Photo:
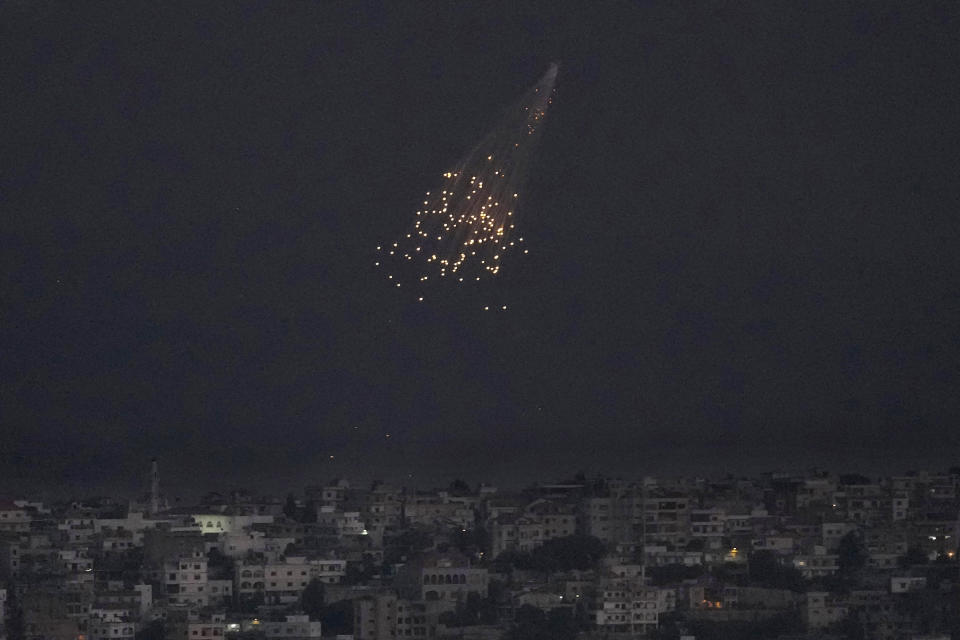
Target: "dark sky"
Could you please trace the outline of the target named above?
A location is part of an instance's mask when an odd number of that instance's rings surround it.
[[[331,3],[4,3],[0,16],[0,491],[27,488],[139,488],[150,456],[159,456],[167,486],[300,485],[341,475],[430,484],[455,477],[509,483],[587,471],[630,475],[753,471],[813,465],[880,473],[960,462],[960,116],[960,9],[956,3],[878,2],[737,3]],[[373,267],[374,249],[406,228],[422,195],[557,58],[562,62],[554,105],[525,192],[522,229],[532,253],[503,271],[498,292],[510,311],[484,315],[477,295],[452,293],[421,305],[391,289]]]

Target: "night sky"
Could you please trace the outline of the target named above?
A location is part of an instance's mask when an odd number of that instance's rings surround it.
[[[166,487],[297,486],[341,476],[428,485],[461,478],[508,484],[602,471],[613,475],[742,473],[813,466],[872,473],[943,467],[960,462],[960,9],[956,3],[872,2],[779,3],[765,1],[732,3],[331,3],[4,3],[0,20],[0,494],[18,489],[143,489],[149,457],[159,457]],[[484,314],[482,294],[448,290],[422,304],[390,287],[374,266],[376,245],[393,240],[409,224],[421,198],[555,59],[561,61],[557,92],[529,178],[519,225],[531,251],[498,275],[496,295],[510,310]]]

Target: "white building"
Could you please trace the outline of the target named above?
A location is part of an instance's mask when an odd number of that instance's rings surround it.
[[[242,597],[248,597],[261,592],[268,604],[288,604],[297,602],[303,591],[312,580],[316,579],[326,584],[339,584],[346,572],[347,561],[342,559],[312,559],[292,556],[285,558],[285,562],[253,563],[244,563],[237,566],[234,580],[235,592]]]
[[[319,508],[317,515],[317,523],[333,527],[336,531],[338,536],[354,536],[365,535],[366,530],[363,520],[359,511],[351,511],[345,512],[336,510],[333,506],[326,505]]]
[[[9,500],[0,500],[0,531],[19,532],[29,532],[30,528],[31,516],[27,509]]]
[[[268,640],[283,639],[293,640],[316,639],[321,638],[321,621],[311,621],[307,615],[287,615],[284,621],[261,621],[257,629],[263,633]]]
[[[220,640],[224,637],[226,628],[225,617],[222,613],[213,613],[199,614],[195,611],[191,611],[188,615],[186,620],[181,620],[170,624],[167,636],[168,640]]]
[[[805,579],[834,575],[839,569],[838,554],[828,554],[823,546],[817,545],[814,549],[814,553],[797,555],[793,556],[793,564],[801,573]]]
[[[365,596],[354,600],[354,619],[353,634],[355,640],[392,640],[396,639],[397,611],[398,604],[396,595],[388,593]]]
[[[176,605],[194,605],[200,607],[207,606],[209,602],[207,558],[200,556],[194,555],[178,557],[164,562],[163,578],[168,603]]]
[[[413,600],[455,602],[463,599],[472,592],[486,597],[489,584],[488,569],[472,567],[467,557],[457,552],[430,552],[412,560],[399,570],[395,583],[395,587],[402,597]]]
[[[403,514],[406,525],[438,525],[455,526],[464,529],[472,529],[475,525],[475,508],[477,504],[477,498],[471,496],[465,497],[453,497],[446,491],[440,491],[421,494],[408,495],[405,500]]]
[[[491,541],[491,553],[494,558],[508,550],[514,550],[528,552],[542,545],[549,540],[574,535],[577,531],[577,516],[575,508],[562,503],[558,503],[545,500],[538,500],[526,506],[521,514],[503,514],[492,521],[489,525]]]
[[[152,518],[141,511],[129,511],[124,518],[94,518],[91,522],[95,534],[109,534],[127,532],[132,538],[134,546],[139,546],[143,544],[143,532],[147,529],[156,528],[158,524],[169,522],[167,518]]]
[[[214,580],[208,579],[207,587],[209,602],[210,606],[226,606],[231,605],[234,585],[233,580],[228,579],[224,580]]]
[[[88,572],[93,570],[93,560],[87,556],[87,552],[82,548],[72,548],[70,549],[60,549],[57,552],[62,569],[70,573]]]
[[[807,592],[803,614],[805,623],[808,629],[820,629],[838,623],[846,617],[848,610],[846,604],[840,597],[828,592]]]
[[[792,554],[797,546],[795,539],[791,536],[779,535],[773,535],[757,538],[752,541],[752,548],[755,552],[763,550],[772,552],[779,555],[787,555]]]
[[[85,544],[92,541],[95,533],[94,518],[81,514],[66,517],[60,520],[57,526],[63,541],[69,544]]]
[[[692,538],[704,540],[705,548],[710,548],[718,544],[725,534],[726,515],[724,510],[719,508],[710,509],[691,509],[690,514],[690,533]]]
[[[91,608],[87,620],[87,628],[89,640],[133,640],[137,630],[137,623],[129,616],[129,610],[125,608],[110,609],[104,608]]]
[[[607,632],[647,633],[658,627],[660,615],[676,608],[676,591],[672,589],[642,586],[636,579],[616,579],[604,579],[593,603],[593,623],[600,630]]]
[[[671,551],[664,545],[647,545],[644,549],[644,556],[648,565],[662,566],[666,565],[679,564],[687,566],[694,566],[703,564],[704,558],[704,553],[696,551]]]
[[[265,542],[265,533],[261,531],[242,531],[240,532],[224,532],[219,537],[221,552],[225,555],[234,558],[242,558],[251,553],[263,553]]]
[[[267,514],[233,514],[211,513],[196,513],[191,515],[192,520],[200,529],[202,533],[221,533],[242,532],[255,524],[269,524],[274,522],[274,516]]]
[[[828,551],[834,551],[838,549],[841,539],[849,533],[858,529],[858,525],[851,522],[835,522],[833,523],[824,523],[822,526],[822,536],[823,544]]]
[[[894,594],[908,593],[925,589],[927,582],[926,577],[918,576],[893,576],[890,580],[890,592]]]

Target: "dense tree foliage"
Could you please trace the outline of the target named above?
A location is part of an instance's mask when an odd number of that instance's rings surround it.
[[[763,638],[775,638],[783,634],[794,632],[804,627],[799,612],[791,611],[760,620],[752,621],[718,622],[692,619],[687,622],[688,632],[698,640],[755,640]]]
[[[495,601],[491,598],[484,598],[475,592],[470,592],[464,602],[458,602],[454,611],[442,613],[439,621],[449,627],[461,627],[482,624],[495,624],[497,620],[497,610]]]
[[[750,584],[769,588],[784,589],[800,592],[804,590],[805,584],[801,573],[794,566],[783,563],[775,553],[765,550],[750,553],[748,560],[748,573]]]
[[[319,617],[321,622],[321,627],[325,635],[349,635],[353,633],[353,604],[351,600],[340,600],[324,607]]]
[[[687,551],[700,552],[704,551],[705,547],[705,542],[703,538],[693,538],[685,545],[684,549]]]
[[[7,599],[5,605],[5,620],[0,621],[4,623],[7,640],[24,640],[25,636],[25,627],[23,610],[14,583],[11,582],[6,585]]]
[[[838,559],[839,573],[845,577],[849,577],[865,567],[868,555],[865,549],[859,532],[855,531],[851,531],[840,540],[838,554]]]
[[[384,550],[384,564],[389,565],[402,562],[414,554],[427,550],[433,545],[434,537],[429,531],[417,528],[408,528],[398,535],[385,541]]]
[[[218,548],[214,547],[209,550],[207,557],[208,561],[208,569],[210,573],[210,579],[233,579],[235,563],[233,558],[223,554]]]
[[[325,587],[323,582],[318,579],[314,578],[308,584],[301,595],[300,604],[303,611],[313,619],[319,619],[322,615],[325,604]]]
[[[468,484],[464,480],[457,478],[450,483],[448,490],[451,496],[460,497],[472,495],[472,492]]]
[[[572,611],[568,609],[555,609],[547,613],[540,609],[529,605],[524,605],[517,610],[513,624],[505,636],[506,640],[574,640],[579,630],[579,625]]]
[[[451,533],[451,542],[460,551],[467,554],[474,554],[482,551],[486,551],[488,535],[486,529],[480,527],[464,530],[458,527]]]
[[[508,562],[518,569],[539,571],[548,573],[557,571],[586,570],[594,567],[606,555],[606,548],[602,541],[592,536],[574,535],[550,540],[530,552],[507,551],[497,561]]]
[[[296,519],[298,512],[298,508],[293,493],[289,493],[286,497],[285,503],[283,508],[283,512],[286,517],[292,520]]]
[[[928,557],[920,547],[916,546],[910,546],[907,550],[905,555],[901,556],[898,560],[898,565],[902,568],[906,568],[918,565],[928,564]]]
[[[166,634],[165,622],[162,620],[152,620],[135,634],[135,640],[165,640]]]
[[[377,567],[375,561],[371,555],[364,553],[361,564],[353,562],[348,562],[342,583],[346,585],[353,585],[364,584],[374,576],[377,572]]]
[[[661,566],[652,566],[647,569],[647,575],[653,585],[658,586],[663,586],[675,584],[687,579],[697,578],[707,572],[706,568],[702,565],[688,566],[681,564],[670,564]]]

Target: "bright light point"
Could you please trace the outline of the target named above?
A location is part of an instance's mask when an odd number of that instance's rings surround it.
[[[424,299],[423,297],[419,297],[418,300],[422,302]]]
[[[489,306],[485,306],[484,308],[485,312],[487,310],[489,310]]]
[[[507,308],[506,304],[505,306],[504,304],[502,307],[502,310],[506,310]]]

